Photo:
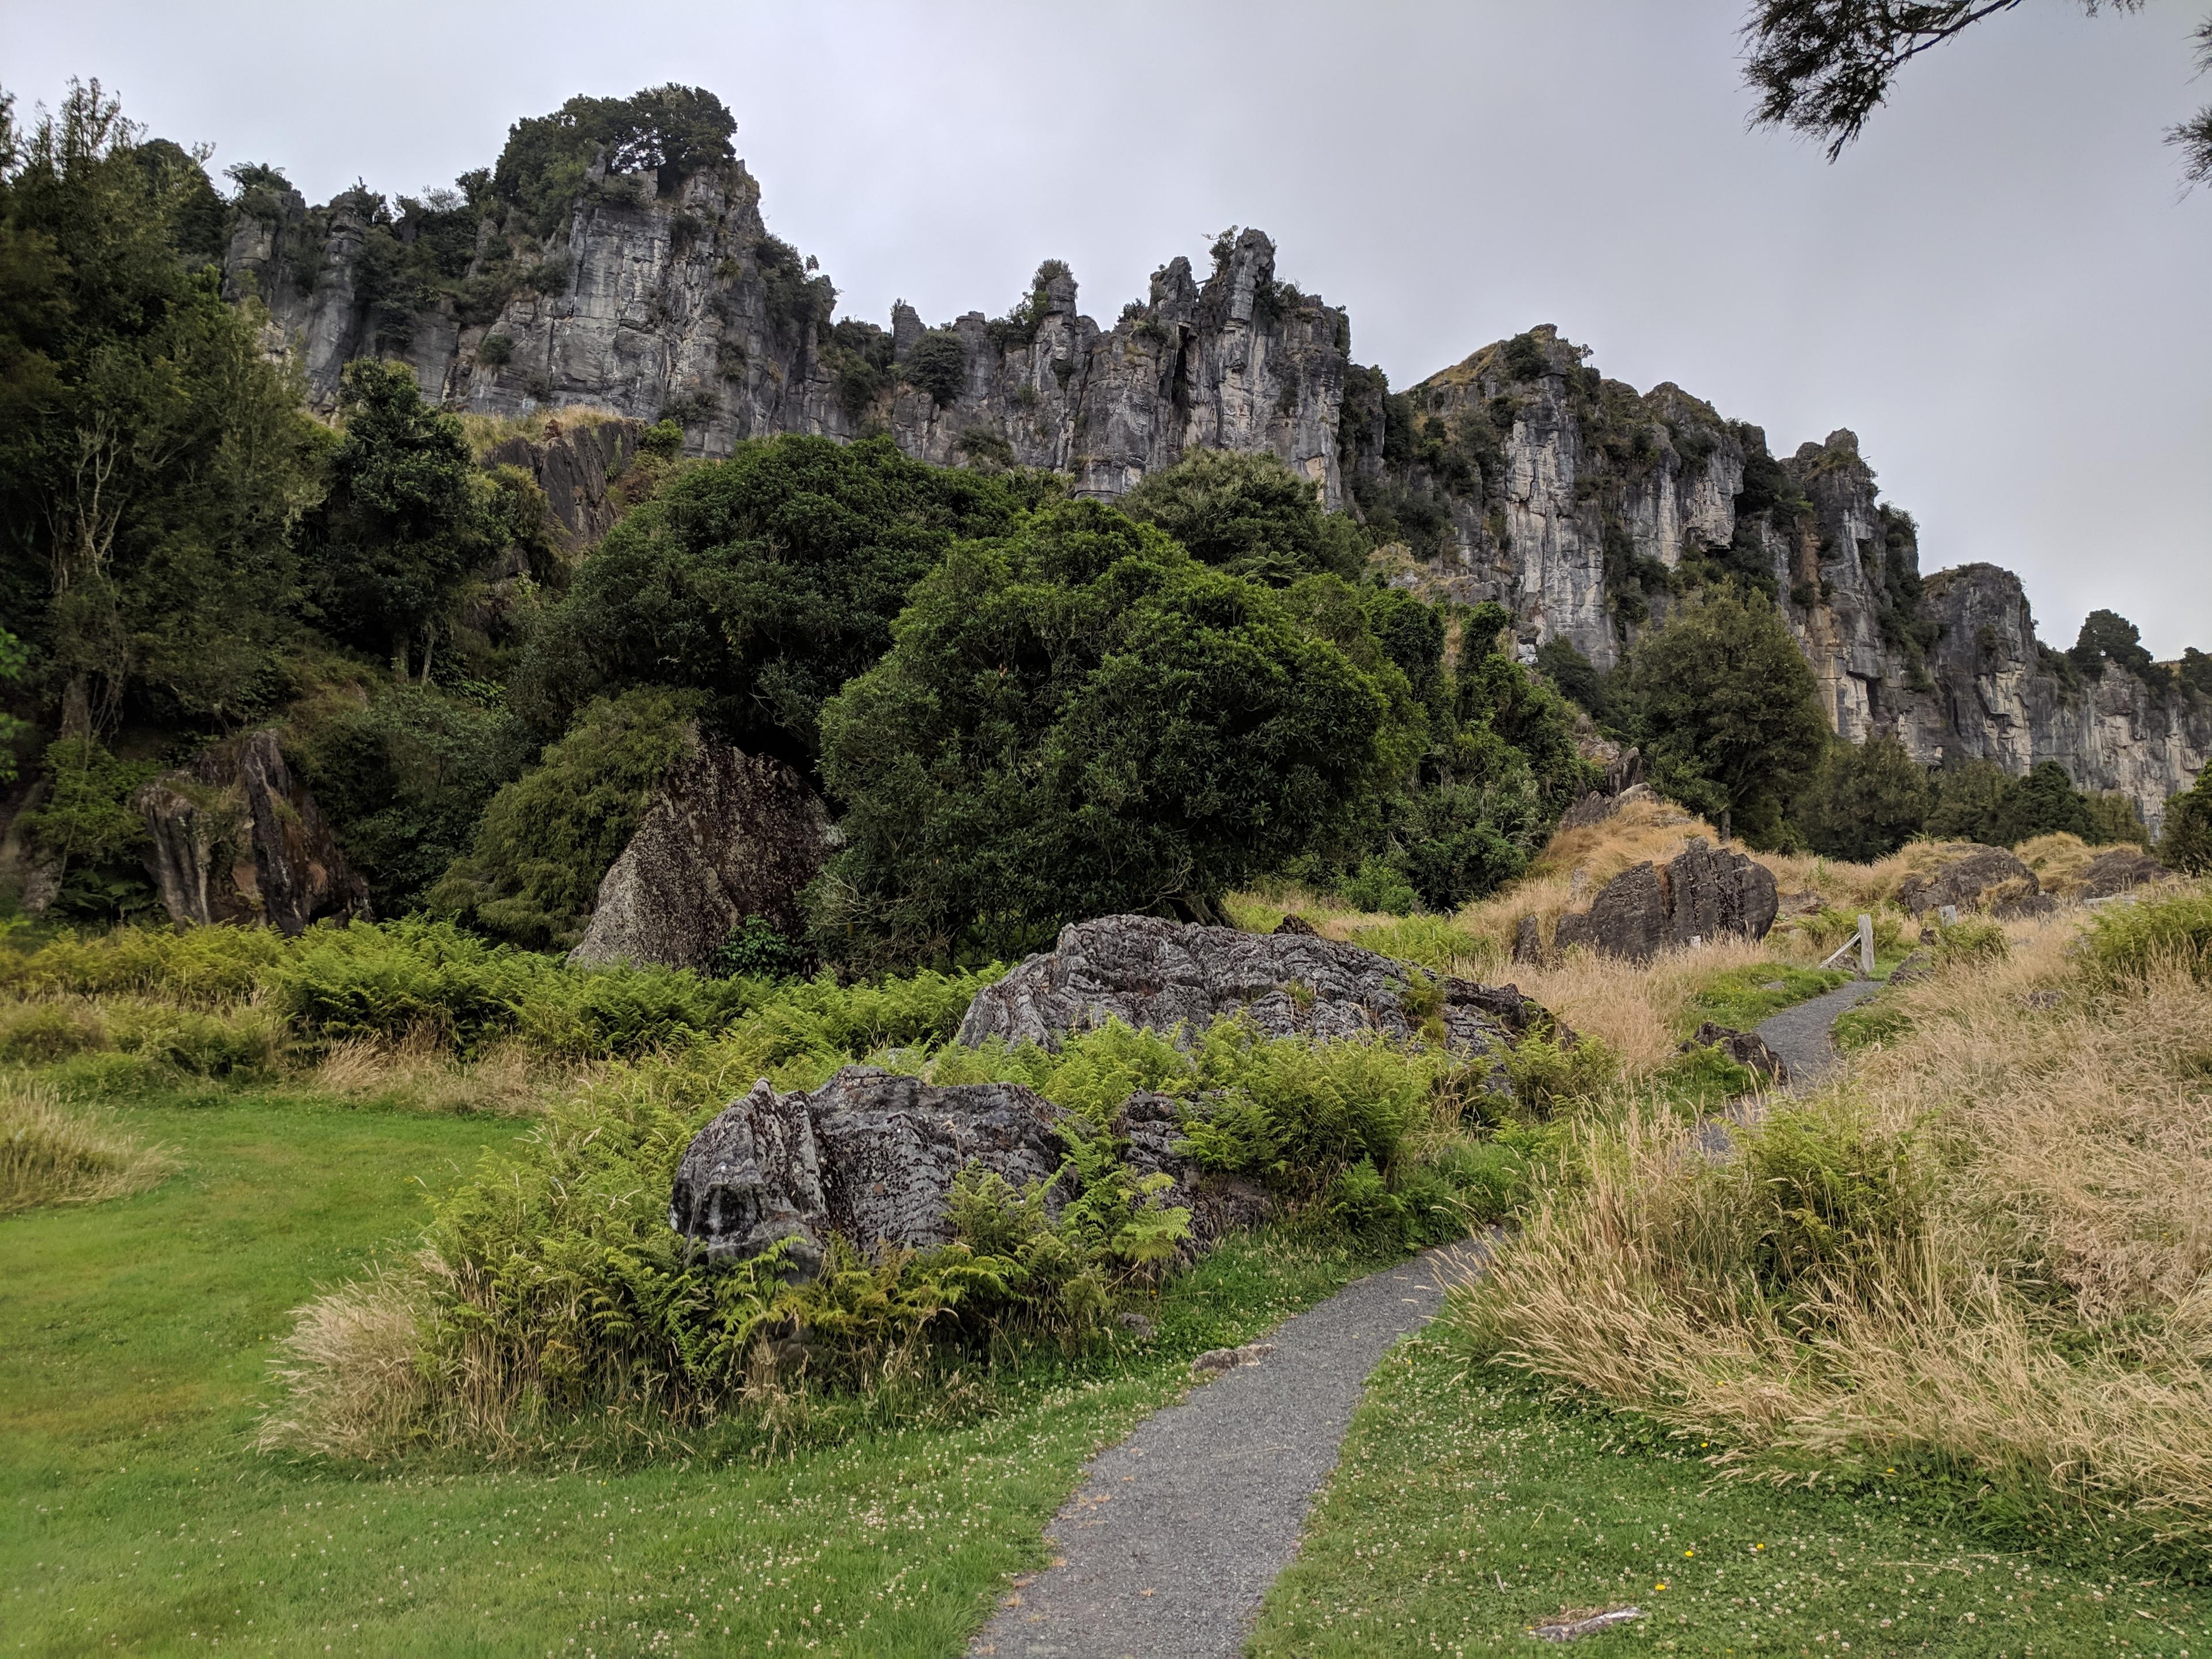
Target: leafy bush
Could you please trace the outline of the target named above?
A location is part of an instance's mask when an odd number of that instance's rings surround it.
[[[1826,1284],[1849,1281],[1875,1258],[1879,1242],[1908,1239],[1924,1231],[1923,1212],[1934,1170],[1917,1154],[1913,1133],[1885,1133],[1844,1106],[1775,1111],[1744,1133],[1742,1148],[1753,1203],[1747,1221],[1752,1270],[1769,1293],[1795,1303],[1817,1299]]]
[[[2212,894],[2200,890],[2106,909],[2100,914],[2084,941],[2085,967],[2092,982],[2107,988],[2144,978],[2160,967],[2179,968],[2200,981],[2212,981]]]
[[[284,1046],[281,1024],[270,1011],[248,1006],[225,1012],[144,1005],[117,1007],[111,1015],[118,1049],[195,1077],[240,1080],[266,1074],[277,1067]]]
[[[123,927],[85,939],[65,931],[28,956],[0,950],[0,983],[27,997],[68,994],[84,995],[130,994],[156,996],[189,1006],[214,1006],[246,999],[260,982],[264,971],[286,954],[287,942],[271,929],[236,927],[161,928]]]
[[[2197,876],[2212,872],[2212,768],[2207,768],[2191,789],[2175,796],[2167,803],[2158,853],[2160,859],[2171,868]]]
[[[2009,942],[2002,925],[1983,918],[1967,917],[1950,925],[1939,925],[1934,951],[1938,965],[1949,967],[2002,961],[2009,952]]]
[[[577,573],[568,593],[540,618],[516,678],[514,703],[544,735],[562,732],[593,698],[649,686],[696,693],[707,724],[746,752],[772,754],[805,769],[814,763],[822,703],[883,655],[914,583],[936,566],[956,537],[1002,535],[1049,483],[928,466],[907,458],[885,437],[843,445],[823,438],[787,437],[743,445],[726,460],[693,466],[623,520]]]
[[[83,1005],[40,1002],[0,1007],[0,1063],[28,1066],[46,1065],[72,1054],[107,1047],[109,1039],[106,1026],[96,1010]]]
[[[1088,501],[1046,506],[1004,541],[963,544],[915,588],[890,653],[823,708],[823,780],[847,805],[847,842],[811,901],[816,939],[824,956],[854,963],[902,963],[1026,948],[1071,918],[1174,906],[1207,917],[1226,890],[1337,835],[1395,771],[1404,732],[1391,691],[1402,679],[1387,662],[1366,672],[1337,645],[1309,631],[1274,592],[1200,565],[1154,530]]]
[[[1869,862],[1888,856],[1923,827],[1936,804],[1936,789],[1926,769],[1913,760],[1896,738],[1884,734],[1855,745],[1838,742],[1830,747],[1809,787],[1794,808],[1794,819],[1808,846],[1829,856],[1856,862]]]
[[[1541,1120],[1554,1115],[1564,1107],[1595,1098],[1614,1082],[1620,1074],[1620,1059],[1603,1041],[1588,1036],[1571,1041],[1530,1034],[1504,1056],[1503,1062],[1522,1111]]]
[[[781,979],[795,975],[805,967],[806,956],[803,947],[783,935],[766,917],[748,916],[732,930],[715,951],[714,971],[718,977]]]
[[[501,789],[485,810],[471,848],[430,891],[428,908],[530,948],[568,948],[581,936],[602,879],[644,816],[660,780],[695,743],[696,696],[641,689],[591,704],[566,738],[548,748],[539,766]]]
[[[911,385],[927,393],[939,407],[950,404],[957,398],[964,384],[966,373],[966,350],[957,334],[951,329],[933,329],[926,331],[915,344],[905,361],[899,366],[901,373]]]
[[[1364,565],[1368,538],[1347,514],[1323,513],[1314,483],[1297,474],[1273,455],[1200,447],[1172,467],[1147,477],[1119,503],[1132,518],[1157,526],[1201,562],[1247,578],[1281,586],[1323,571],[1356,580]]]
[[[1370,857],[1340,886],[1340,895],[1346,903],[1359,910],[1409,917],[1419,906],[1419,898],[1410,882],[1396,867],[1381,858]]]
[[[311,928],[264,975],[276,1007],[303,1034],[319,1040],[405,1036],[423,1031],[465,1051],[511,1028],[535,981],[558,971],[552,960],[486,942],[444,921],[410,919],[388,925]]]

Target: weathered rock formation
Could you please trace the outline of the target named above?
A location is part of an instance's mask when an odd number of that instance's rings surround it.
[[[999,1175],[1018,1188],[1056,1176],[1065,1156],[1060,1109],[1018,1084],[936,1085],[870,1067],[848,1066],[811,1092],[778,1093],[764,1079],[720,1113],[692,1140],[678,1166],[672,1194],[670,1225],[710,1255],[736,1259],[757,1255],[789,1237],[791,1266],[804,1274],[818,1268],[833,1231],[865,1251],[884,1245],[921,1249],[950,1242],[946,1202],[955,1177],[970,1165]]]
[[[1206,276],[1172,258],[1109,328],[1079,313],[1073,277],[1048,272],[1030,299],[997,320],[972,311],[933,331],[902,305],[883,325],[831,319],[835,290],[765,228],[757,183],[738,162],[698,173],[663,195],[650,174],[592,175],[550,242],[532,243],[496,204],[391,222],[380,200],[356,191],[313,210],[295,193],[260,191],[240,216],[225,264],[226,291],[267,303],[271,348],[298,361],[313,400],[329,405],[347,359],[372,352],[410,364],[428,393],[454,407],[508,415],[592,404],[635,422],[678,418],[690,453],[720,455],[749,436],[887,432],[908,453],[934,463],[1054,467],[1088,494],[1113,497],[1197,447],[1271,452],[1315,482],[1324,500],[1395,526],[1413,550],[1392,580],[1509,609],[1524,647],[1564,637],[1601,668],[1697,586],[1722,579],[1769,589],[1816,672],[1832,722],[1848,738],[1893,732],[1924,763],[1987,757],[2014,772],[2057,759],[2081,787],[2127,793],[2155,832],[2167,797],[2191,784],[2212,751],[2212,703],[2119,666],[2085,678],[2039,645],[2017,579],[1984,565],[1923,577],[1913,520],[1884,502],[1849,430],[1778,456],[1763,434],[1669,383],[1645,393],[1602,377],[1550,326],[1486,348],[1395,398],[1379,372],[1352,366],[1347,317],[1277,278],[1273,244],[1255,229],[1217,242]],[[410,308],[376,275],[392,242],[429,234],[450,245],[461,295]],[[540,473],[572,538],[589,518]]]
[[[1694,842],[1689,849],[1662,866],[1646,860],[1601,889],[1587,911],[1563,914],[1556,925],[1553,942],[1555,951],[1582,945],[1603,954],[1643,963],[1662,951],[1732,933],[1754,940],[1764,938],[1774,922],[1778,904],[1775,879],[1765,867],[1740,853]]]
[[[2094,856],[2082,873],[2075,896],[2085,900],[2111,897],[2168,878],[2172,873],[2155,859],[2136,847],[2118,847]]]
[[[1901,882],[1895,896],[1899,905],[1915,917],[1951,905],[1966,910],[2000,905],[2036,896],[2040,893],[2040,881],[2030,868],[2011,853],[1996,848],[1975,847],[1933,871],[1909,875]]]
[[[290,773],[274,732],[264,731],[210,748],[188,767],[155,779],[140,790],[133,803],[144,817],[151,842],[147,866],[172,921],[181,925],[263,920],[290,937],[324,918],[368,920],[372,915],[366,884],[355,873],[307,789]]]
[[[568,959],[586,967],[619,961],[694,969],[708,968],[731,933],[751,917],[761,917],[788,939],[805,932],[798,895],[819,872],[836,842],[826,806],[798,774],[781,763],[702,740],[695,729],[691,752],[665,777],[633,838],[602,879],[589,927]]]
[[[1268,1036],[1352,1037],[1373,1034],[1407,1039],[1428,1028],[1461,1054],[1500,1053],[1544,1015],[1514,988],[1486,988],[1449,977],[1430,985],[1406,964],[1345,943],[1300,933],[1259,935],[1139,915],[1121,915],[1072,924],[1061,929],[1053,951],[1030,957],[1003,979],[978,994],[963,1018],[956,1040],[973,1047],[994,1039],[1057,1048],[1062,1036],[1119,1021],[1135,1029],[1201,1030],[1219,1017],[1242,1015]]]
[[[512,465],[530,475],[543,493],[562,550],[573,557],[593,547],[612,526],[619,512],[613,485],[635,458],[642,422],[635,420],[564,421],[550,416],[542,439],[513,438],[495,446],[482,456],[485,469]]]

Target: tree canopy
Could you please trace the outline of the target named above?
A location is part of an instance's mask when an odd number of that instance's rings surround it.
[[[1392,726],[1394,665],[1363,670],[1262,586],[1204,566],[1158,530],[1094,502],[1064,502],[1040,508],[1008,537],[961,544],[916,587],[890,653],[825,707],[822,724],[824,781],[844,808],[848,844],[817,888],[813,914],[823,954],[850,961],[924,960],[968,951],[1005,953],[1032,945],[1067,919],[1115,912],[1171,909],[1208,919],[1227,890],[1330,838],[1404,763],[1412,734]]]
[[[619,524],[539,623],[520,671],[516,704],[543,733],[556,736],[592,699],[644,685],[702,692],[708,724],[737,746],[812,767],[821,704],[883,655],[912,586],[939,562],[957,538],[1007,534],[1028,502],[1058,488],[1028,474],[992,477],[914,462],[883,437],[844,446],[823,438],[789,437],[740,446],[730,459],[691,468]]]
[[[1654,783],[1674,799],[1714,819],[1729,812],[1736,831],[1756,845],[1774,845],[1783,836],[1783,811],[1817,766],[1831,736],[1818,700],[1818,684],[1786,623],[1763,596],[1730,588],[1685,608],[1637,646],[1626,677],[1635,725]]]
[[[1829,857],[1868,863],[1890,855],[1922,829],[1936,803],[1937,790],[1926,768],[1913,760],[1896,737],[1878,734],[1858,744],[1838,742],[1831,745],[1793,813],[1793,821],[1808,845]]]
[[[694,172],[734,159],[730,139],[737,123],[720,98],[704,89],[671,83],[620,98],[572,97],[553,113],[516,121],[492,173],[491,189],[498,199],[520,210],[526,225],[540,237],[553,233],[581,188],[594,157],[604,150],[610,172],[653,172],[660,193],[672,191]]]
[[[1144,479],[1120,504],[1131,517],[1156,525],[1202,562],[1279,586],[1322,571],[1356,579],[1364,562],[1366,538],[1346,515],[1324,514],[1313,484],[1272,455],[1200,448],[1173,467]]]
[[[1754,124],[1785,127],[1826,142],[1831,162],[1858,136],[1873,112],[1887,100],[1895,78],[1907,63],[1978,24],[2019,8],[2023,0],[1755,0],[1741,30],[1747,47],[1745,77],[1758,94]],[[2193,182],[2212,181],[2212,106],[2169,130],[2167,141],[2181,149],[2185,176]],[[2195,32],[2197,70],[2212,70],[2212,20]],[[2087,12],[2140,10],[2142,0],[2081,0]]]

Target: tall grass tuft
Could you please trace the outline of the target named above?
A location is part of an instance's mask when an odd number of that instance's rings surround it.
[[[43,1206],[91,1204],[149,1190],[167,1177],[176,1164],[167,1152],[145,1145],[91,1113],[64,1107],[49,1086],[18,1079],[0,1081],[0,1215]]]
[[[1850,1076],[1739,1133],[1721,1155],[1688,1117],[1649,1109],[1612,1127],[1585,1125],[1576,1188],[1553,1193],[1453,1301],[1450,1315],[1485,1353],[1713,1439],[1741,1469],[1838,1473],[1918,1455],[2016,1490],[2021,1484],[2197,1545],[2212,1539],[2212,1004],[2196,977],[2212,911],[2200,894],[2145,905],[2100,921],[2081,951],[2071,923],[2016,924],[2006,952],[1960,951],[1928,980],[1889,994],[1910,1032],[1863,1054]]]

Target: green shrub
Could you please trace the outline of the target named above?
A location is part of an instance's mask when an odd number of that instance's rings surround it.
[[[1929,1176],[1912,1133],[1885,1133],[1850,1108],[1832,1106],[1778,1110],[1744,1133],[1741,1149],[1753,1201],[1747,1217],[1753,1269],[1768,1292],[1790,1299],[1818,1295],[1823,1281],[1845,1281],[1868,1263],[1878,1242],[1913,1237],[1923,1230]]]
[[[695,743],[697,696],[646,688],[591,703],[566,737],[546,750],[541,764],[500,790],[485,810],[471,849],[428,893],[428,908],[492,935],[533,949],[566,949],[580,939],[602,879],[644,816],[659,781]]]
[[[756,1000],[756,983],[703,978],[684,970],[619,966],[580,972],[562,969],[533,978],[514,1010],[515,1029],[533,1051],[572,1059],[633,1056],[664,1048],[686,1046],[720,1031]]]
[[[127,926],[84,939],[65,931],[28,956],[0,951],[0,983],[26,996],[72,994],[88,995],[127,994],[157,996],[193,1006],[210,1006],[244,999],[253,992],[265,969],[284,954],[287,942],[270,928],[218,927],[183,929]]]
[[[927,393],[939,406],[949,404],[957,398],[966,380],[966,350],[958,335],[950,329],[934,329],[925,331],[900,367],[900,372],[908,383]]]
[[[1692,1047],[1662,1067],[1655,1078],[1655,1085],[1667,1097],[1683,1104],[1703,1108],[1715,1106],[1757,1091],[1760,1081],[1757,1073],[1735,1060],[1716,1044]]]
[[[1594,1099],[1616,1080],[1620,1072],[1618,1057],[1607,1043],[1595,1038],[1583,1037],[1566,1042],[1531,1034],[1504,1055],[1503,1062],[1521,1110],[1540,1119],[1553,1115],[1564,1106]]]
[[[276,1068],[284,1048],[281,1024],[270,1011],[249,1006],[225,1013],[155,1006],[118,1008],[113,1014],[117,1048],[190,1075],[211,1079],[241,1079],[265,1074]]]
[[[2093,983],[2108,988],[2130,981],[2141,981],[2158,968],[2170,966],[2185,970],[2201,981],[2212,980],[2212,894],[2200,890],[2106,908],[2100,914],[2083,943],[2085,969]]]
[[[1370,857],[1340,887],[1340,895],[1346,903],[1359,910],[1409,916],[1419,908],[1419,896],[1407,878],[1394,866],[1380,858]]]
[[[426,1031],[465,1052],[511,1029],[526,994],[538,980],[559,971],[551,959],[493,945],[445,922],[411,919],[380,926],[312,928],[266,975],[276,1008],[304,1034],[313,1038],[399,1037]]]
[[[477,360],[480,364],[495,368],[503,366],[512,361],[514,352],[514,342],[507,334],[495,332],[486,335],[480,343],[477,353]]]
[[[2009,952],[2009,941],[2001,924],[1984,919],[1969,916],[1950,925],[1938,925],[1934,951],[1936,962],[1941,968],[2002,961]]]
[[[804,947],[786,937],[766,917],[747,916],[717,948],[714,965],[715,976],[726,978],[754,977],[775,980],[793,976],[802,970],[807,959]]]
[[[0,1063],[29,1066],[46,1065],[76,1054],[106,1048],[109,1041],[106,1026],[96,1010],[81,1004],[33,1003],[0,1007]]]

